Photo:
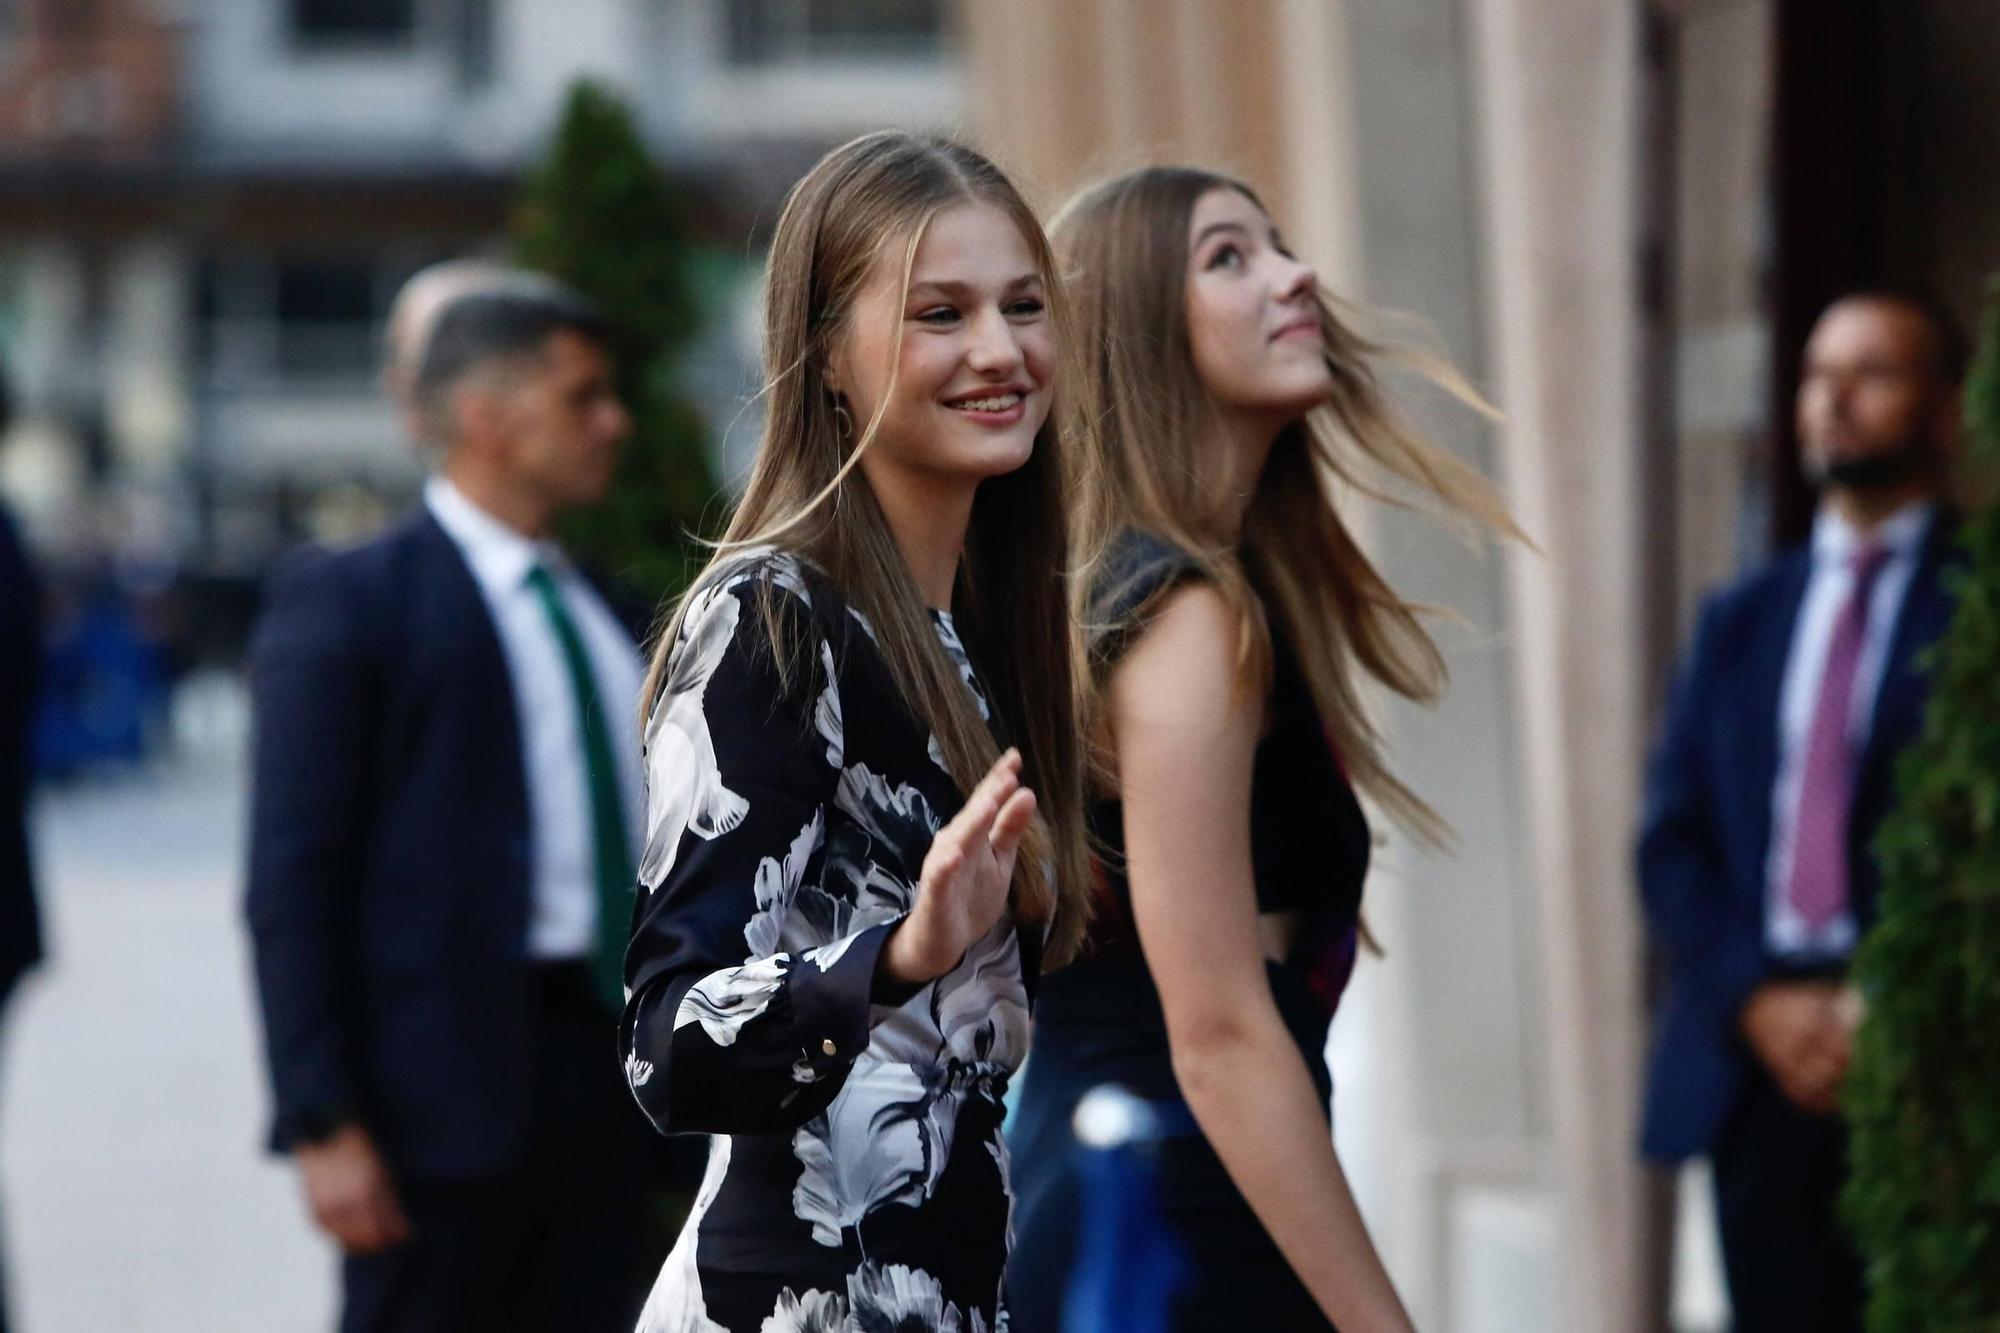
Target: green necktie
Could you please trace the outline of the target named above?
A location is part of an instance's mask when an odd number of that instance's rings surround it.
[[[623,968],[635,872],[626,832],[626,823],[608,725],[582,638],[547,570],[537,564],[527,574],[527,583],[536,593],[561,646],[575,696],[578,724],[583,739],[592,827],[598,910],[597,946],[592,962],[593,977],[601,997],[615,1014],[623,1008]]]

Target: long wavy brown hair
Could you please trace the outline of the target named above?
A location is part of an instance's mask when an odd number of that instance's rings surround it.
[[[858,429],[824,375],[857,296],[883,264],[898,264],[905,293],[924,229],[940,211],[969,202],[996,207],[1015,221],[1040,268],[1058,350],[1057,386],[1074,380],[1065,358],[1072,344],[1056,266],[1041,225],[1014,186],[991,161],[968,147],[942,138],[882,131],[829,151],[793,189],[779,219],[769,257],[764,296],[765,423],[753,470],[714,559],[694,587],[743,548],[770,545],[802,557],[865,617],[906,703],[934,735],[960,791],[969,792],[1000,754],[991,730],[938,640],[917,587],[858,461],[877,435],[882,410]],[[953,595],[953,620],[988,688],[997,717],[1023,756],[1023,782],[1036,793],[1039,811],[1017,858],[1011,902],[1017,918],[1048,924],[1047,958],[1059,964],[1077,951],[1088,916],[1088,851],[1082,821],[1083,759],[1078,722],[1082,675],[1065,574],[1069,548],[1065,473],[1079,424],[1067,418],[1061,389],[1023,467],[979,484]],[[766,596],[763,613],[783,676],[789,681],[810,670],[801,634]],[[656,700],[687,597],[682,598],[656,643],[645,699]],[[893,371],[883,404],[895,391]]]
[[[1447,363],[1413,346],[1373,341],[1357,332],[1324,287],[1314,293],[1333,388],[1324,402],[1279,432],[1237,532],[1228,521],[1220,452],[1209,443],[1216,409],[1197,373],[1187,321],[1186,289],[1191,219],[1199,199],[1218,188],[1236,191],[1263,208],[1254,190],[1227,175],[1182,165],[1143,168],[1086,188],[1049,226],[1074,310],[1073,330],[1086,357],[1080,394],[1095,417],[1081,460],[1072,520],[1078,545],[1077,613],[1087,624],[1104,604],[1101,558],[1122,531],[1153,533],[1192,555],[1238,613],[1244,682],[1268,690],[1274,624],[1293,648],[1325,728],[1351,780],[1397,822],[1433,846],[1450,840],[1447,823],[1392,772],[1361,692],[1367,678],[1412,701],[1434,702],[1447,683],[1444,660],[1419,619],[1422,608],[1401,598],[1367,557],[1335,505],[1343,486],[1397,504],[1411,488],[1451,512],[1518,539],[1520,534],[1495,491],[1478,473],[1404,423],[1382,389],[1380,369],[1396,365],[1416,371],[1482,414],[1492,411]],[[1156,608],[1141,604],[1130,613],[1141,621]]]

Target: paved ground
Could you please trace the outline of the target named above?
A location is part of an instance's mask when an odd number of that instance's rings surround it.
[[[241,777],[227,761],[190,759],[161,772],[48,794],[38,811],[39,849],[56,961],[30,981],[11,1010],[0,1091],[0,1180],[4,1180],[9,1297],[21,1333],[111,1329],[164,1333],[289,1333],[330,1327],[333,1263],[304,1220],[290,1172],[258,1151],[265,1105],[238,902],[242,812]]]

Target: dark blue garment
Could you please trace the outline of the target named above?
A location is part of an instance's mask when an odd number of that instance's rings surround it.
[[[254,769],[247,905],[275,1104],[274,1148],[345,1121],[358,1121],[383,1152],[414,1229],[408,1242],[343,1265],[343,1328],[452,1329],[504,1325],[609,1333],[630,1328],[641,1297],[647,1186],[656,1169],[646,1129],[617,1075],[613,1018],[591,990],[585,965],[533,959],[528,951],[533,833],[511,671],[485,600],[457,544],[423,511],[367,544],[337,554],[313,550],[288,561],[275,580],[252,646]]]
[[[1811,572],[1810,552],[1799,549],[1711,596],[1701,610],[1692,646],[1675,680],[1647,773],[1638,852],[1638,876],[1651,929],[1667,955],[1669,981],[1650,1069],[1641,1144],[1648,1155],[1675,1160],[1708,1151],[1738,1105],[1751,1058],[1738,1030],[1738,1013],[1753,988],[1784,968],[1767,950],[1767,874],[1773,793],[1779,758],[1780,701],[1794,630]],[[1932,524],[1895,626],[1856,780],[1848,832],[1851,906],[1863,931],[1872,923],[1880,874],[1870,845],[1893,802],[1893,761],[1919,732],[1929,682],[1918,658],[1946,629],[1952,609],[1945,576],[1955,559],[1948,520]]]
[[[76,777],[98,768],[135,764],[144,758],[148,738],[163,722],[167,700],[167,683],[161,648],[144,634],[132,607],[114,583],[104,579],[82,595],[79,603],[67,613],[53,617],[47,627],[43,685],[36,740],[37,763],[44,775],[56,779]]]
[[[444,1181],[490,1175],[521,1159],[528,1122],[537,979],[528,951],[531,827],[516,708],[506,658],[480,590],[454,542],[422,511],[366,545],[340,552],[308,551],[287,561],[272,584],[251,652],[255,745],[247,902],[276,1112],[273,1145],[282,1149],[303,1125],[330,1113],[363,1121],[398,1172]],[[606,1020],[605,1061],[613,1061],[613,1033]]]
[[[21,976],[40,959],[42,943],[27,830],[27,808],[31,775],[31,728],[39,683],[41,630],[39,585],[9,516],[0,509],[0,1004]]]
[[[4,1017],[6,1002],[17,982],[42,957],[42,940],[27,830],[27,810],[32,768],[31,723],[35,709],[41,654],[40,587],[7,512],[0,508],[0,1018]],[[4,1278],[0,1276],[0,1333],[8,1327]]]
[[[1101,853],[1098,915],[1083,959],[1045,978],[1036,1009],[1036,1034],[1010,1139],[1017,1188],[1016,1247],[1008,1269],[1009,1304],[1016,1333],[1054,1333],[1078,1245],[1078,1181],[1070,1125],[1078,1101],[1099,1084],[1114,1083],[1151,1102],[1179,1101],[1161,1003],[1132,926],[1123,859],[1122,807],[1114,797],[1093,802],[1089,820]],[[1275,636],[1270,730],[1255,752],[1251,806],[1252,859],[1259,910],[1296,914],[1291,956],[1268,965],[1274,1000],[1324,1101],[1331,1092],[1323,1054],[1334,1005],[1350,964],[1371,839],[1365,817],[1337,762],[1297,662],[1281,636]],[[1157,1144],[1158,1193],[1169,1223],[1190,1261],[1191,1279],[1174,1304],[1174,1328],[1326,1329],[1327,1323],[1198,1130]],[[1134,533],[1122,541],[1109,566],[1091,623],[1113,627],[1091,646],[1094,669],[1107,671],[1169,588],[1202,575],[1195,560],[1155,539]]]
[[[1157,1144],[1164,1138],[1187,1133],[1186,1107],[1176,1103],[1160,1108],[1114,1091],[1093,1094],[1091,1107],[1082,1114],[1096,1122],[1073,1148],[1083,1201],[1078,1252],[1063,1301],[1063,1333],[1166,1333],[1170,1326],[1172,1304],[1185,1282],[1187,1263],[1178,1240],[1168,1226],[1158,1192]]]

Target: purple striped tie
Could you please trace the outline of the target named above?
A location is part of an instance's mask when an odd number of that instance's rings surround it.
[[[1855,678],[1866,635],[1872,587],[1888,555],[1883,547],[1862,546],[1849,558],[1853,589],[1839,614],[1825,661],[1808,740],[1787,895],[1789,905],[1809,930],[1819,931],[1847,909],[1849,893],[1848,825],[1857,755],[1850,725]]]

